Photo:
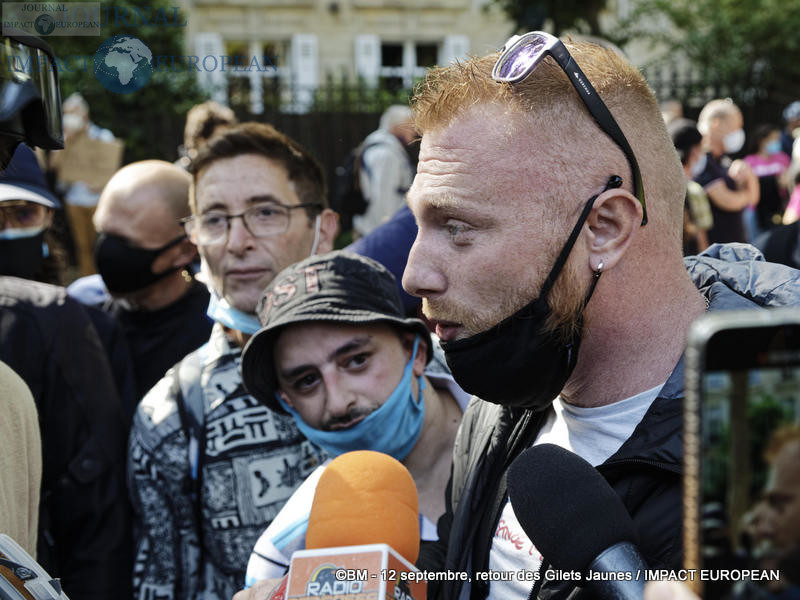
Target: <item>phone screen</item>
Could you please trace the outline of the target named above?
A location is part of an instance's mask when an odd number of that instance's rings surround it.
[[[786,324],[748,327],[734,324],[711,334],[706,341],[703,366],[699,373],[699,419],[697,426],[699,470],[698,528],[703,599],[709,600],[743,598],[800,597],[800,326]]]

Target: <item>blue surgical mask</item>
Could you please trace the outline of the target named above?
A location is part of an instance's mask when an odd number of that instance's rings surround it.
[[[0,230],[0,240],[14,240],[27,238],[31,238],[37,236],[45,230],[45,227],[39,226],[34,227],[20,228],[8,228]]]
[[[357,424],[349,428],[335,431],[324,431],[313,428],[304,422],[297,412],[288,406],[276,391],[276,395],[281,405],[293,416],[298,427],[308,440],[325,450],[328,454],[334,457],[351,451],[368,449],[388,454],[400,461],[406,458],[417,442],[421,433],[424,418],[425,406],[422,395],[425,385],[423,376],[418,377],[419,392],[417,401],[414,398],[412,385],[413,373],[413,366],[416,356],[419,338],[416,338],[411,359],[406,366],[401,380],[386,402]]]
[[[734,154],[740,151],[744,144],[746,137],[744,132],[742,129],[738,129],[726,134],[723,138],[723,146],[726,153],[730,154]]]
[[[773,140],[764,145],[764,149],[766,153],[770,155],[775,154],[781,151],[781,144],[780,140]]]
[[[211,319],[227,327],[249,335],[255,334],[261,327],[260,323],[255,315],[249,314],[239,310],[230,305],[224,298],[221,298],[209,285],[210,299],[207,314]]]

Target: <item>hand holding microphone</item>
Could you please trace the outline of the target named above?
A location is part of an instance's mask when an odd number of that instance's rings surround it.
[[[283,600],[285,597],[285,592],[286,576],[278,578],[264,579],[255,582],[251,587],[238,591],[232,598],[232,600]]]

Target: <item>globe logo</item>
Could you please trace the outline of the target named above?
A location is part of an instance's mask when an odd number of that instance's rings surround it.
[[[35,29],[39,35],[48,35],[52,33],[55,28],[55,19],[51,15],[47,14],[41,14],[35,19],[34,24]]]
[[[128,94],[139,90],[148,82],[153,73],[152,52],[142,41],[135,37],[128,35],[115,35],[102,43],[94,55],[94,73],[100,83],[108,90],[120,94]]]

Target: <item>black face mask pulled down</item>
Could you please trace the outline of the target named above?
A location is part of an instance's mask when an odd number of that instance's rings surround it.
[[[42,265],[44,258],[43,246],[44,230],[32,236],[9,239],[0,239],[0,275],[12,276],[27,279],[32,279]]]
[[[126,239],[117,235],[101,233],[97,239],[94,252],[97,268],[106,286],[111,293],[124,294],[140,290],[162,279],[183,267],[175,267],[159,273],[153,273],[152,266],[157,257],[166,250],[176,245],[186,238],[185,234],[156,249],[145,249],[134,246]]]
[[[583,324],[582,316],[573,329],[574,333],[565,338],[561,332],[544,332],[544,324],[551,312],[547,300],[547,296],[563,267],[598,194],[588,201],[543,285],[538,297],[509,317],[487,330],[464,339],[441,343],[447,363],[457,384],[467,392],[489,402],[537,411],[547,408],[560,393],[575,367],[581,340]],[[591,297],[600,275],[599,269],[595,274],[584,302],[584,308]],[[620,186],[622,179],[612,175],[603,191]]]

